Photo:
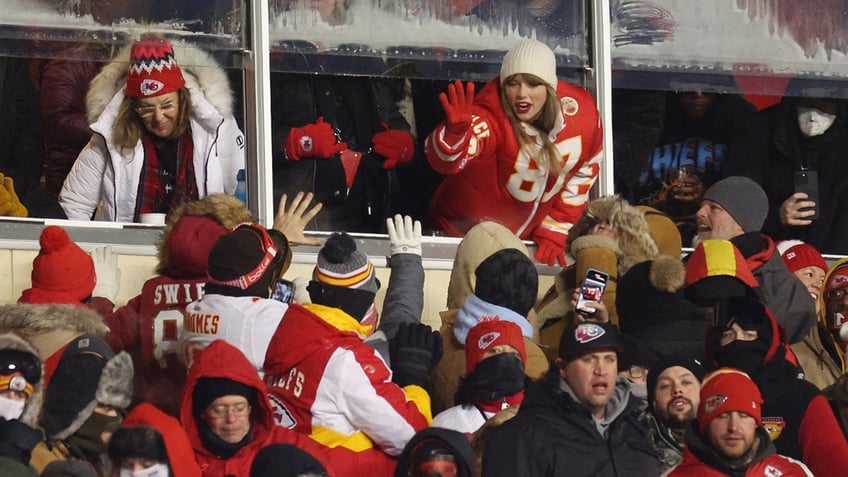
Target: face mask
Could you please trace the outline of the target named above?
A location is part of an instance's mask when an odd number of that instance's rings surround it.
[[[169,473],[168,466],[163,463],[158,463],[145,469],[135,471],[126,469],[121,469],[119,473],[119,477],[169,477]]]
[[[733,367],[751,375],[763,364],[768,349],[768,345],[759,340],[755,341],[741,341],[737,340],[720,347],[715,352],[716,358],[719,365],[725,367]]]
[[[485,400],[494,400],[513,395],[524,389],[526,377],[523,364],[519,358],[512,353],[503,353],[484,359],[478,363],[470,375],[466,379],[472,390],[474,397]]]
[[[27,401],[19,401],[4,397],[0,397],[0,417],[1,417],[7,420],[19,419],[23,412],[26,402]]]
[[[821,135],[829,129],[835,121],[837,115],[831,115],[814,108],[798,106],[798,123],[802,134],[806,137],[812,137]]]
[[[107,449],[107,443],[103,441],[102,433],[112,433],[120,427],[123,419],[119,416],[107,416],[94,411],[89,418],[82,425],[69,439],[75,444],[88,456],[98,456],[106,453]]]

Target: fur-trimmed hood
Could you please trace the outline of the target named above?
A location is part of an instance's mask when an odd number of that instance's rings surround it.
[[[233,109],[233,95],[228,78],[224,70],[211,55],[199,48],[190,45],[180,44],[178,40],[171,40],[174,51],[174,56],[181,69],[186,82],[186,87],[193,93],[200,93],[224,116],[231,116]],[[105,66],[91,82],[86,98],[88,120],[93,123],[104,111],[116,94],[124,92],[130,57],[131,45],[122,48],[109,65]]]
[[[227,194],[210,194],[200,200],[186,203],[180,206],[171,214],[159,240],[157,253],[158,261],[156,272],[161,275],[172,276],[175,268],[183,270],[190,268],[183,265],[177,267],[173,267],[171,262],[175,260],[207,263],[206,260],[193,260],[189,257],[201,254],[208,258],[209,249],[198,250],[197,244],[187,240],[185,236],[174,232],[175,226],[181,218],[190,216],[199,217],[203,216],[210,217],[227,229],[231,229],[244,222],[253,222],[253,216],[240,200]],[[193,270],[196,277],[205,277],[207,270]]]
[[[54,353],[73,339],[82,334],[89,333],[99,336],[105,335],[109,330],[99,314],[91,309],[75,305],[61,304],[16,304],[0,306],[0,333],[13,332],[25,339],[35,347],[41,360],[46,361]]]
[[[582,215],[570,230],[567,239],[567,250],[571,250],[572,244],[577,239],[588,234],[592,227],[601,222],[607,222],[615,228],[618,234],[617,242],[619,247],[618,266],[620,275],[627,271],[632,265],[655,257],[659,253],[656,243],[652,237],[643,211],[631,205],[618,195],[600,197],[588,203]]]
[[[19,420],[31,427],[36,428],[38,418],[42,408],[44,389],[44,369],[42,364],[41,374],[42,378],[33,386],[34,390],[32,395],[27,401],[22,414]],[[24,339],[13,333],[4,333],[0,335],[0,350],[14,350],[23,351],[38,356],[37,350],[29,343]]]

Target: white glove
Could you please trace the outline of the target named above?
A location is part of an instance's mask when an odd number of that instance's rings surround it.
[[[96,284],[91,296],[105,297],[114,304],[119,291],[121,276],[121,272],[118,266],[118,260],[119,254],[112,252],[111,245],[94,249],[91,254],[94,263],[96,278]]]
[[[408,215],[403,217],[399,214],[395,214],[394,219],[390,218],[386,219],[388,233],[390,241],[390,255],[393,256],[397,254],[414,254],[420,256],[422,255],[422,240],[421,223],[417,220],[413,221],[412,217]]]

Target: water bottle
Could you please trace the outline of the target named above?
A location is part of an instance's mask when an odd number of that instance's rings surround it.
[[[246,175],[244,169],[240,169],[237,173],[237,185],[235,191],[235,197],[242,201],[243,203],[247,204],[246,193]]]

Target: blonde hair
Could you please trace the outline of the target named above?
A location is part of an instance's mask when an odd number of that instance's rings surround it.
[[[133,149],[146,132],[143,120],[135,111],[135,98],[125,96],[119,108],[113,127],[113,142],[122,149]],[[188,128],[191,111],[190,92],[184,87],[178,90],[178,115],[176,119],[176,128],[168,139],[173,139],[182,136]]]
[[[544,105],[538,115],[530,122],[524,124],[537,130],[542,141],[542,147],[536,160],[541,165],[547,165],[549,171],[558,176],[562,171],[561,154],[553,142],[549,139],[549,134],[557,124],[557,120],[561,115],[561,107],[559,99],[554,88],[539,77],[531,74],[519,73],[506,78],[502,84],[506,84],[514,78],[519,75],[532,86],[544,85],[547,93]],[[503,85],[500,90],[500,97],[502,108],[510,123],[519,145],[534,143],[521,125],[521,121],[517,118],[513,109],[507,100]]]

